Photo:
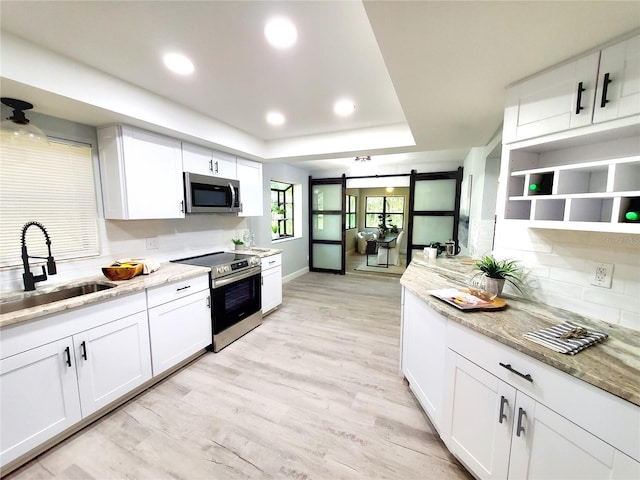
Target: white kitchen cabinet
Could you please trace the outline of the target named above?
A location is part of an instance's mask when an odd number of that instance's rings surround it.
[[[72,339],[67,337],[0,360],[0,464],[4,465],[78,422],[82,417],[77,383],[74,352]]]
[[[186,280],[152,288],[147,290],[149,309],[149,331],[152,348],[151,355],[154,376],[166,370],[199,351],[212,344],[212,324],[210,306],[209,279],[208,274]]]
[[[594,123],[602,122],[633,115],[640,113],[640,36],[637,36],[603,50],[600,59],[599,75],[593,119]]]
[[[236,160],[235,156],[212,150],[208,148],[183,142],[182,145],[182,165],[183,171],[229,179],[237,179],[236,164]]]
[[[453,385],[449,447],[451,451],[480,479],[550,479],[554,478],[597,479],[614,478],[634,472],[636,476],[640,472],[640,464],[590,433],[456,353],[451,351],[449,365]]]
[[[92,329],[73,336],[79,390],[83,417],[87,416],[122,396],[151,378],[151,364],[147,316],[144,311]]]
[[[243,217],[254,216],[261,216],[264,214],[263,209],[263,188],[262,165],[261,163],[251,161],[239,158],[237,158],[237,178],[240,182],[240,196],[242,207],[242,211],[238,214]]]
[[[504,121],[503,142],[507,143],[591,124],[596,87],[599,53],[595,53],[536,76],[510,88],[507,92],[507,102]]]
[[[0,338],[0,393],[2,401],[0,407],[0,443],[1,447],[0,462],[4,465],[70,427],[87,416],[148,380],[151,376],[151,369],[145,295],[139,293],[53,315],[34,321],[3,328]]]
[[[106,219],[143,219],[184,218],[184,194],[182,168],[181,141],[125,125],[116,125],[98,129],[98,146],[104,210]]]
[[[401,369],[414,394],[438,431],[440,431],[444,383],[444,365],[446,353],[446,339],[447,319],[430,308],[425,303],[409,290],[403,287],[403,296],[404,300],[402,312]]]
[[[547,71],[513,86],[508,89],[503,127],[503,143],[509,143],[630,116],[640,113],[640,35],[628,40],[583,57]]]
[[[262,300],[262,311],[263,315],[268,314],[282,304],[282,254],[277,254],[262,258],[262,276],[261,280],[262,284],[261,292]]]

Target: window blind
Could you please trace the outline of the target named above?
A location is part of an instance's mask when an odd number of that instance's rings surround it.
[[[53,256],[57,259],[93,256],[99,254],[98,243],[97,207],[91,146],[75,144],[51,139],[49,144],[33,142],[17,142],[2,134],[0,144],[0,266],[21,264],[21,234],[24,224],[30,221],[38,221],[46,227],[50,237]],[[29,227],[26,238],[30,255],[46,256],[46,246],[43,234],[37,227]]]

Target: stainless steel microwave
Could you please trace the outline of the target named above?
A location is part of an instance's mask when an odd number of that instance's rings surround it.
[[[224,213],[236,213],[241,211],[240,192],[239,181],[188,172],[184,172],[185,203],[187,214]]]

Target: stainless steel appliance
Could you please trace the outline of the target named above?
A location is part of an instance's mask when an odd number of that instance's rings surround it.
[[[175,260],[173,262],[207,267],[211,269],[210,276],[211,306],[213,333],[212,343],[213,351],[217,352],[262,323],[261,298],[261,260],[258,256],[237,253],[216,252],[208,254]]]
[[[187,214],[220,213],[236,213],[241,211],[240,190],[240,185],[238,180],[227,179],[188,172],[184,172],[185,203]]]

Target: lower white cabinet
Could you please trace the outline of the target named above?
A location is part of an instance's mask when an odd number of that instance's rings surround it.
[[[73,340],[82,412],[83,416],[87,416],[122,396],[151,378],[151,366],[147,316],[144,311],[92,329],[73,336]]]
[[[408,381],[412,391],[437,428],[441,422],[441,415],[444,384],[444,364],[447,347],[445,341],[447,324],[446,319],[432,310],[413,293],[405,289],[403,292],[404,298],[401,333],[402,337],[402,349],[401,366],[403,374]]]
[[[640,479],[640,408],[472,330],[436,312],[418,295],[403,287],[401,350],[401,368],[413,392],[451,452],[479,479]]]
[[[448,374],[452,380],[450,427],[446,429],[449,437],[448,447],[479,479],[594,479],[639,478],[640,465],[607,443],[473,363],[453,351],[449,351]]]
[[[150,307],[148,311],[150,340],[152,348],[151,355],[154,376],[166,370],[199,351],[212,344],[212,327],[208,275],[207,275],[149,289],[147,293]]]
[[[0,457],[2,466],[71,426],[82,418],[78,390],[73,345],[70,337],[19,353],[0,361]]]
[[[136,300],[114,300],[49,317],[41,321],[40,329],[35,323],[4,330],[1,338],[3,358],[0,362],[0,461],[3,465],[32,449],[140,385],[151,378],[151,367],[146,310],[139,311],[144,305],[144,295],[139,293]],[[118,312],[125,316],[117,318]]]
[[[278,254],[262,258],[262,287],[261,291],[262,301],[262,311],[263,315],[269,313],[282,304],[282,254]]]

